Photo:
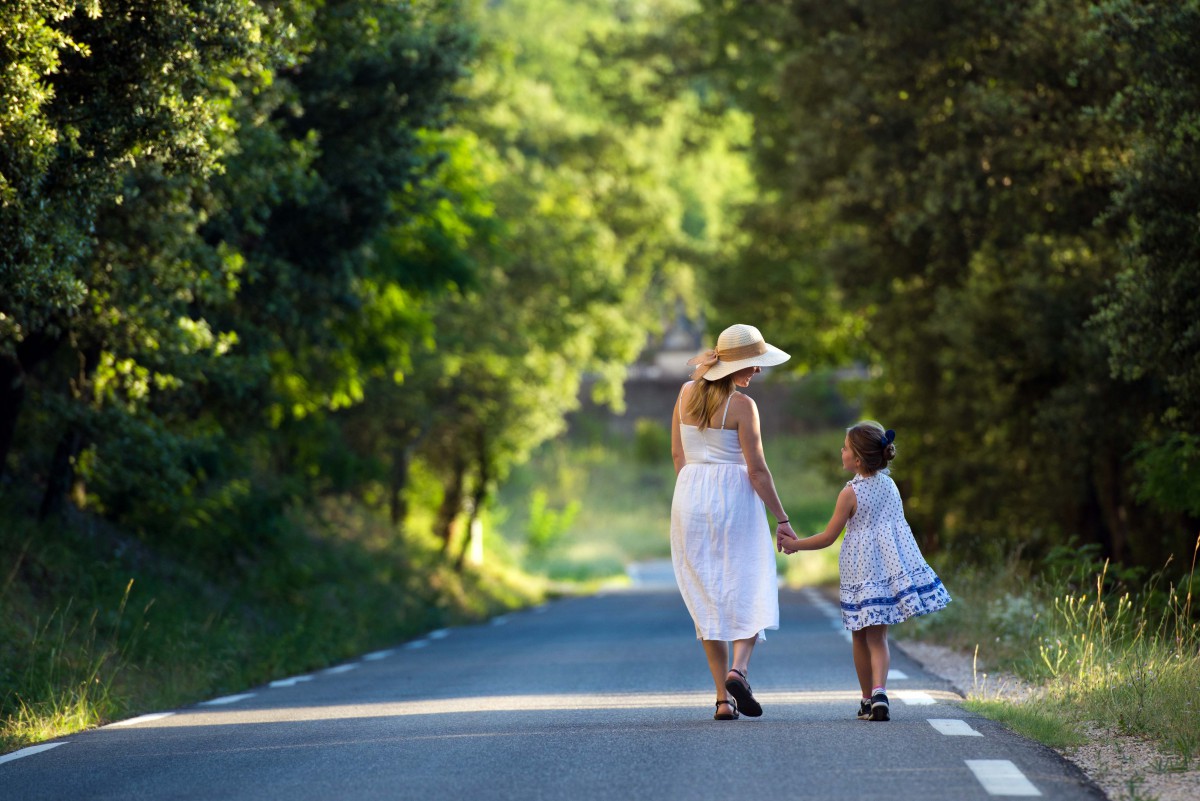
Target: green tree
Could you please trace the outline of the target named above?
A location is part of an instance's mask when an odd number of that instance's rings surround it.
[[[822,324],[815,330],[798,320],[800,366],[846,353],[863,355],[877,373],[869,406],[900,432],[908,507],[924,537],[979,556],[996,547],[1042,547],[1077,533],[1103,542],[1109,554],[1153,563],[1170,551],[1171,536],[1149,536],[1163,521],[1134,497],[1128,458],[1155,403],[1148,389],[1112,378],[1107,355],[1088,325],[1095,303],[1119,268],[1122,221],[1106,216],[1131,137],[1106,109],[1126,84],[1122,61],[1099,33],[1099,20],[1088,3],[908,2],[733,4],[705,1],[689,23],[691,56],[679,62],[705,76],[755,119],[754,153],[760,181],[771,190],[745,217],[749,257],[782,269],[758,282]],[[785,315],[748,296],[729,300],[726,315],[777,318]]]
[[[1140,496],[1170,512],[1200,517],[1200,439],[1196,422],[1200,417],[1200,253],[1200,229],[1195,222],[1200,205],[1200,68],[1195,57],[1200,47],[1200,2],[1139,3],[1114,1],[1099,4],[1100,40],[1119,54],[1127,81],[1107,112],[1130,134],[1130,157],[1118,172],[1118,186],[1110,217],[1129,226],[1131,232],[1120,271],[1101,298],[1095,324],[1107,346],[1112,373],[1133,390],[1150,395],[1153,418],[1147,423],[1137,455]]]

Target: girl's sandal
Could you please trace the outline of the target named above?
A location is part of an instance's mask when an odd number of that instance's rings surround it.
[[[739,716],[736,704],[728,700],[718,700],[716,703],[716,712],[714,715],[714,720],[736,720]],[[723,703],[729,707],[729,711],[721,712],[721,706]]]
[[[725,685],[728,692],[736,699],[738,709],[744,714],[750,717],[760,717],[763,712],[761,705],[756,701],[744,673],[736,669],[731,669],[730,673],[740,678],[727,678]]]

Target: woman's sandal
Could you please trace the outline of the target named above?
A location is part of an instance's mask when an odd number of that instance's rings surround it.
[[[731,669],[729,673],[736,674],[739,678],[727,678],[725,685],[726,689],[737,700],[737,707],[741,713],[751,717],[760,717],[763,712],[761,705],[756,701],[744,673],[736,669]]]
[[[728,700],[716,700],[716,712],[714,715],[714,720],[736,720],[739,716],[738,710],[736,704]],[[730,711],[722,712],[721,707],[722,703],[730,707]]]

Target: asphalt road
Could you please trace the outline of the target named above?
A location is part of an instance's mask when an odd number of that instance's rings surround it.
[[[782,628],[757,648],[749,678],[766,713],[759,719],[712,721],[714,693],[700,646],[678,593],[668,588],[624,591],[558,601],[476,626],[450,629],[307,676],[293,677],[186,708],[126,721],[0,757],[0,801],[35,799],[512,799],[889,799],[893,801],[953,801],[1038,795],[1052,799],[1103,799],[1103,795],[1055,753],[962,710],[951,688],[893,650],[892,722],[856,721],[857,694],[848,642],[832,621],[834,606],[812,591],[781,593]]]

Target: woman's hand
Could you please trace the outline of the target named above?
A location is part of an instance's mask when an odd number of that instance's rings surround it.
[[[777,543],[777,550],[782,553],[790,553],[794,551],[786,550],[783,543],[793,541],[798,541],[798,538],[789,522],[785,522],[777,525],[775,532]]]

